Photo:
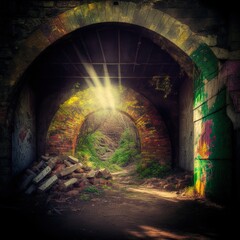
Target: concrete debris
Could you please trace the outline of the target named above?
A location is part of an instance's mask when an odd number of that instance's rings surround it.
[[[59,160],[57,157],[54,157],[49,159],[47,165],[48,163],[48,165],[52,170],[54,168],[56,164]]]
[[[44,191],[50,188],[53,184],[57,182],[58,178],[56,175],[54,175],[48,179],[41,185],[40,185],[38,189],[41,191]]]
[[[66,160],[68,160],[72,163],[74,164],[79,163],[79,160],[76,158],[72,156],[68,156],[68,159]]]
[[[54,174],[59,175],[60,173],[66,166],[65,164],[59,163],[58,165],[57,163],[53,171],[51,172]]]
[[[76,178],[72,178],[64,182],[64,184],[63,184],[65,188],[67,188],[72,185],[76,183],[77,181],[78,183],[78,179]]]
[[[80,167],[82,166],[80,164],[76,164],[74,165],[73,165],[64,169],[60,172],[60,176],[62,177],[70,174]]]
[[[97,173],[93,170],[92,170],[87,174],[87,178],[94,178],[95,177],[95,173]]]
[[[64,160],[64,164],[68,167],[72,166],[73,164],[67,160]]]
[[[75,178],[79,178],[80,179],[88,177],[87,176],[87,174],[85,173],[77,173],[73,172],[71,176]]]
[[[52,169],[48,166],[42,170],[33,180],[34,183],[36,183],[40,182],[43,178],[49,174],[50,174],[51,170]]]
[[[18,188],[18,191],[29,195],[35,192],[42,192],[50,190],[58,194],[63,194],[66,196],[76,196],[87,187],[93,185],[99,186],[103,185],[107,185],[111,184],[110,179],[112,179],[111,173],[106,169],[98,170],[94,170],[87,166],[85,166],[76,158],[72,156],[56,156],[54,157],[45,155],[41,157],[40,161],[35,163],[32,167],[27,169],[24,174]]]

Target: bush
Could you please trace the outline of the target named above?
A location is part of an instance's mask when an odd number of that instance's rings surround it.
[[[129,163],[140,159],[140,155],[134,136],[129,128],[126,128],[122,134],[119,142],[118,147],[108,161],[103,161],[98,157],[108,149],[102,147],[100,143],[105,136],[101,131],[97,131],[93,133],[83,136],[79,139],[78,144],[76,150],[76,157],[83,160],[80,161],[86,164],[95,169],[98,168],[105,168],[111,171],[117,171],[121,170],[121,167],[127,166]]]
[[[118,171],[122,169],[117,165],[113,163],[110,164],[108,161],[103,161],[99,159],[97,152],[96,146],[104,135],[102,132],[98,131],[95,132],[87,135],[80,138],[76,150],[76,155],[79,159],[83,159],[82,163],[87,165],[93,168],[94,169],[100,169],[105,168],[111,171]]]
[[[122,134],[119,142],[119,146],[116,150],[112,156],[110,160],[111,162],[119,165],[120,166],[126,166],[131,162],[139,159],[140,157],[140,155],[134,138],[129,129],[127,128]]]
[[[166,165],[162,165],[155,161],[152,161],[145,166],[141,163],[138,163],[137,166],[137,171],[140,176],[140,177],[145,178],[150,178],[154,177],[158,178],[162,178],[169,174],[170,170],[171,170],[170,166]]]

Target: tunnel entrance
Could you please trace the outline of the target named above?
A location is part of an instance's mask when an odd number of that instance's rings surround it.
[[[32,64],[24,76],[24,87],[35,97],[29,100],[32,101],[33,114],[36,118],[31,117],[31,125],[34,131],[32,135],[36,159],[31,158],[31,162],[41,159],[41,155],[60,156],[67,156],[71,155],[78,158],[80,162],[90,164],[91,168],[124,167],[133,162],[138,162],[138,172],[142,173],[142,177],[160,177],[161,173],[179,165],[178,155],[179,147],[178,143],[179,121],[179,93],[186,96],[186,91],[180,88],[189,80],[186,73],[173,56],[166,50],[172,45],[152,31],[133,24],[113,23],[101,23],[79,29],[67,35],[45,50]],[[19,149],[19,137],[18,130],[25,126],[24,122],[29,116],[23,115],[21,122],[23,126],[17,126],[14,143],[13,152],[16,157],[15,162],[16,166],[24,162],[25,154],[15,154],[15,149]],[[190,84],[187,99],[191,99],[191,93],[192,89]],[[22,171],[27,166],[22,164]],[[192,166],[188,165],[188,169],[192,170]],[[191,100],[186,103],[191,106]],[[187,118],[191,119],[191,113]],[[192,159],[190,154],[187,158]]]
[[[138,131],[133,121],[126,115],[118,111],[114,110],[102,110],[91,114],[87,117],[82,126],[78,138],[76,147],[75,154],[79,159],[84,159],[84,161],[87,161],[90,166],[96,168],[104,168],[113,169],[118,167],[116,166],[124,167],[140,159],[140,143]]]

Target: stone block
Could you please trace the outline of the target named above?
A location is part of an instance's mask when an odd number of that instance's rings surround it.
[[[79,17],[80,16],[76,15],[77,9],[74,9],[67,11],[59,15],[59,18],[64,26],[67,32],[70,32],[75,30],[81,27],[81,23],[83,22],[79,21]]]
[[[68,156],[68,161],[69,161],[74,164],[79,163],[79,160],[76,158],[72,156]]]
[[[68,180],[63,183],[63,185],[66,189],[67,188],[78,182],[78,179],[76,178],[72,178]]]
[[[41,191],[45,191],[51,187],[57,182],[58,178],[56,175],[54,175],[48,179],[41,185],[40,186],[38,189]]]
[[[33,182],[38,183],[39,182],[49,174],[51,173],[51,168],[48,166],[42,170],[33,180]]]
[[[68,167],[72,166],[74,164],[71,164],[68,160],[64,160],[64,164]]]
[[[60,176],[65,176],[70,174],[80,167],[82,166],[80,164],[76,164],[74,165],[73,165],[70,167],[65,168],[65,169],[60,172]]]

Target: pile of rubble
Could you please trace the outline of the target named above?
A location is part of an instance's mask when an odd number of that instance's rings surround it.
[[[111,174],[107,169],[101,170],[94,170],[89,167],[85,166],[76,158],[72,156],[58,156],[54,157],[46,156],[42,156],[41,161],[36,163],[30,168],[26,170],[22,178],[18,187],[19,191],[29,195],[35,192],[42,192],[46,191],[50,189],[54,191],[63,192],[70,196],[76,195],[85,189],[88,185],[111,185],[110,179],[113,179]]]
[[[165,190],[170,191],[180,191],[188,187],[193,185],[193,177],[192,173],[186,172],[178,172],[180,173],[176,173],[172,174],[165,178],[151,178],[144,181],[143,185],[147,186],[148,187],[154,187]]]

